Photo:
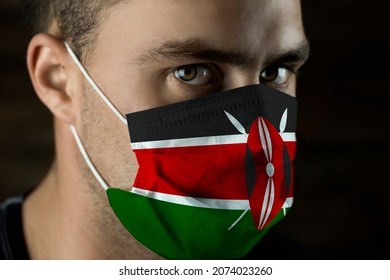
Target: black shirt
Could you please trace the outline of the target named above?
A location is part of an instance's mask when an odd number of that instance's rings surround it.
[[[0,260],[25,260],[29,259],[23,231],[22,218],[21,208],[24,199],[23,196],[19,196],[8,199],[0,205]]]
[[[28,260],[29,258],[24,236],[22,221],[21,207],[24,200],[24,196],[19,196],[8,199],[0,205],[0,260]],[[303,247],[282,235],[278,234],[271,229],[265,236],[244,259],[316,259],[316,256],[305,250]]]

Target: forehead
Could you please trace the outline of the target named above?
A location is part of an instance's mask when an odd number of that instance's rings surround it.
[[[146,49],[153,48],[165,41],[182,41],[192,38],[202,40],[217,48],[244,51],[258,57],[270,52],[282,51],[300,43],[305,38],[302,26],[299,0],[189,0],[143,0],[141,1],[126,1],[117,7],[103,20],[96,46],[97,52],[109,49],[111,53],[127,51],[134,54]]]

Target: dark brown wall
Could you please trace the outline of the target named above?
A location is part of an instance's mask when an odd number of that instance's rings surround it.
[[[48,168],[52,154],[53,143],[51,134],[51,119],[47,109],[42,105],[34,93],[28,76],[25,59],[26,50],[30,36],[29,31],[23,26],[24,18],[19,0],[0,0],[0,176],[1,180],[0,193],[0,200],[7,196],[20,193],[36,185]]]
[[[372,0],[331,0],[323,1],[303,0],[303,11],[306,30],[312,46],[312,56],[303,70],[299,87],[300,121],[299,146],[297,160],[296,208],[284,223],[282,228],[311,248],[315,248],[323,258],[389,258],[390,214],[389,202],[390,190],[389,176],[390,170],[389,156],[390,130],[389,126],[390,76],[390,20],[388,14],[390,6],[388,1]]]
[[[315,258],[336,259],[372,259],[389,258],[390,215],[389,150],[390,132],[389,128],[390,114],[389,106],[390,96],[389,84],[390,22],[388,15],[390,5],[388,1],[372,0],[330,0],[324,1],[303,0],[303,11],[306,30],[312,46],[312,55],[302,73],[299,86],[299,145],[296,163],[296,197],[294,206],[288,217],[272,230],[272,234],[284,236],[297,244],[297,250],[308,250]],[[53,145],[50,113],[42,106],[33,92],[25,66],[25,53],[29,38],[28,31],[22,25],[23,18],[20,7],[15,0],[0,0],[0,200],[8,196],[20,193],[36,185],[45,173],[53,155]],[[294,258],[294,251],[287,252],[275,247],[281,258]]]

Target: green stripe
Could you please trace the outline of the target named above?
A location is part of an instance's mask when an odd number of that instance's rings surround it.
[[[244,212],[240,210],[228,210],[203,208],[181,205],[157,200],[114,188],[109,188],[107,192],[111,206],[119,219],[128,231],[142,244],[159,255],[167,259],[235,259],[246,255],[257,242],[262,238],[269,228],[284,216],[282,210],[268,227],[260,231],[256,229],[250,211],[248,211],[240,222],[229,232],[228,227]]]

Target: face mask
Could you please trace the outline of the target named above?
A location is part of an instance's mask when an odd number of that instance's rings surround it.
[[[74,127],[71,128],[79,148],[93,174],[106,191],[112,208],[118,218],[132,236],[145,246],[159,255],[168,259],[233,259],[245,256],[273,225],[286,215],[293,203],[293,171],[292,162],[295,156],[296,142],[295,136],[296,116],[296,99],[273,89],[260,85],[252,85],[223,92],[192,100],[126,115],[126,120],[117,110],[93,81],[72,51],[69,46],[65,43],[70,54],[88,81],[111,109],[124,123],[128,124],[132,149],[135,153],[139,164],[139,169],[131,191],[109,187],[91,162]]]

